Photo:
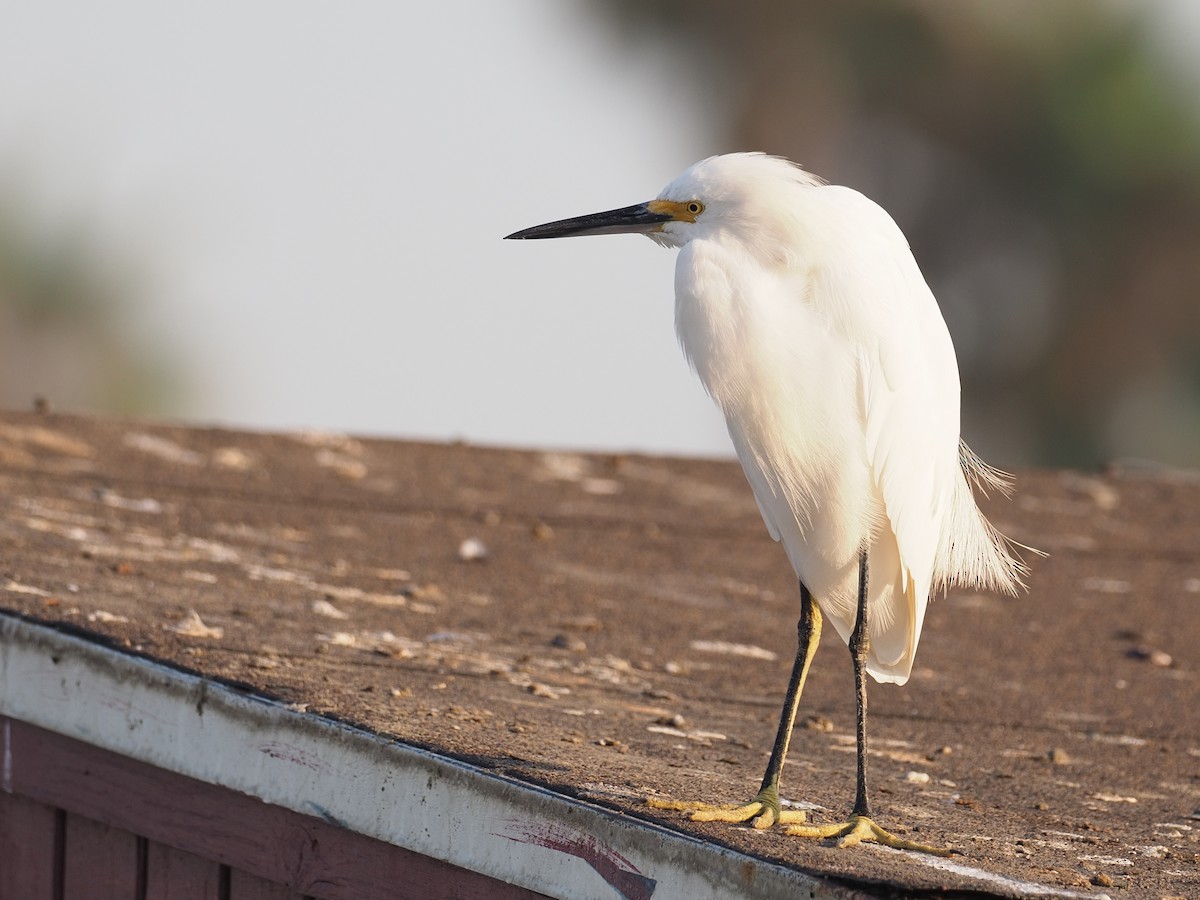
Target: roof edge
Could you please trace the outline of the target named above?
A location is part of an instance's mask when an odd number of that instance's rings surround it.
[[[808,875],[675,832],[313,714],[49,627],[0,612],[0,714],[196,779],[236,790],[266,801],[515,885],[559,897],[593,897],[615,889],[616,896],[670,898],[786,897],[853,898],[862,894]]]

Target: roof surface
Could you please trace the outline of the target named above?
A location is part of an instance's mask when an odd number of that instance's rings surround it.
[[[1158,897],[1200,895],[1200,475],[1176,472],[1020,472],[1017,497],[984,504],[1000,530],[1051,555],[1031,561],[1030,592],[1014,600],[959,590],[932,603],[912,679],[904,687],[870,685],[871,793],[880,824],[961,851],[947,869],[928,858],[870,847],[848,850],[750,828],[700,824],[644,806],[646,795],[742,802],[758,790],[794,651],[798,593],[782,549],[768,538],[736,462],[532,452],[308,434],[270,435],[52,415],[5,413],[0,419],[0,609],[83,630],[128,651],[285,700],[299,707],[515,778],[885,896],[926,889],[1015,891],[987,873],[1067,891]],[[817,805],[813,818],[829,822],[848,813],[854,794],[854,702],[848,653],[828,628],[809,678],[783,783],[784,797]]]

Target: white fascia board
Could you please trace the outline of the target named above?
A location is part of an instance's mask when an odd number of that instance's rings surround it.
[[[727,900],[731,898],[853,898],[858,893],[755,858],[320,717],[70,635],[48,627],[0,613],[0,713],[150,765],[257,797],[265,802],[334,822],[351,830],[513,884],[559,898],[622,897],[612,878],[643,881],[655,900]]]

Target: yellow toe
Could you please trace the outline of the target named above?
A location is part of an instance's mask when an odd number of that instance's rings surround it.
[[[816,839],[839,838],[838,847],[852,847],[864,842],[873,842],[897,849],[920,852],[947,858],[954,854],[953,850],[926,845],[900,838],[879,826],[868,816],[854,816],[845,822],[822,825],[792,825],[786,829],[786,834]]]
[[[761,795],[744,805],[725,805],[700,802],[671,800],[652,797],[647,799],[647,805],[656,809],[680,811],[689,813],[691,820],[705,822],[720,822],[732,824],[750,823],[756,829],[768,829],[776,824],[793,825],[806,822],[806,813],[802,810],[779,810],[776,804]]]

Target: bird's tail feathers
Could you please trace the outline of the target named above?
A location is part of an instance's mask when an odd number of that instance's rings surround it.
[[[964,443],[960,443],[960,462],[964,476],[957,480],[948,518],[943,528],[934,577],[934,587],[943,591],[955,584],[963,584],[1014,595],[1025,587],[1024,579],[1030,571],[1018,551],[1022,550],[1044,556],[1040,551],[1011,540],[999,532],[980,512],[971,489],[972,483],[986,496],[989,490],[997,490],[1008,496],[1012,490],[1012,476],[985,463]]]
[[[960,439],[959,446],[960,465],[967,479],[986,497],[994,490],[1006,497],[1011,497],[1014,489],[1014,476],[1010,473],[990,465],[980,458],[965,442]]]

